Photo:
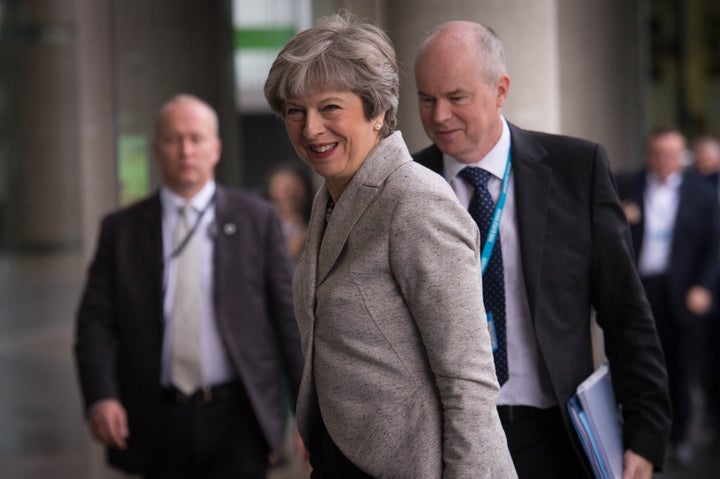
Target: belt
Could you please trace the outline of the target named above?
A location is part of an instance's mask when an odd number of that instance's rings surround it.
[[[528,406],[514,405],[502,405],[497,407],[498,414],[502,423],[515,423],[525,421],[530,421],[549,417],[559,414],[559,408],[556,406],[546,409]]]
[[[654,274],[645,276],[641,276],[641,281],[644,283],[662,283],[666,281],[668,277],[669,276],[665,273],[662,273],[658,274]]]
[[[173,386],[167,387],[161,389],[161,398],[166,402],[173,404],[187,406],[203,406],[240,397],[244,394],[242,384],[238,380],[218,385],[199,388],[189,396]]]

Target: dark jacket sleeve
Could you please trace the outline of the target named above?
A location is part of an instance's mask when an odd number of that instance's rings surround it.
[[[663,465],[665,447],[670,425],[670,408],[664,359],[651,311],[635,266],[628,226],[619,200],[604,150],[598,145],[594,161],[593,190],[593,240],[591,274],[591,287],[592,301],[597,313],[597,320],[604,333],[606,354],[608,358],[616,397],[622,408],[624,445],[626,449],[630,449],[651,461],[658,469]]]
[[[113,232],[112,217],[107,217],[102,221],[99,240],[94,258],[90,265],[85,287],[76,317],[76,334],[74,351],[84,403],[86,408],[102,398],[118,398],[118,384],[116,375],[117,365],[118,341],[116,335],[114,289],[113,281],[114,247],[115,236]]]
[[[692,249],[683,244],[681,254],[693,255],[695,258],[685,258],[686,262],[694,266],[688,286],[702,286],[713,293],[717,283],[720,252],[720,208],[714,191],[699,177],[691,173],[687,173],[685,179],[688,183],[689,194],[696,195],[697,204],[692,208],[695,221],[703,229],[693,236],[696,242]],[[680,228],[676,230],[678,235],[694,233],[689,229],[683,230],[682,222]]]

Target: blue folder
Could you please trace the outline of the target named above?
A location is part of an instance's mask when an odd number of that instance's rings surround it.
[[[608,366],[602,365],[584,381],[578,386],[576,394],[571,397],[567,405],[570,417],[597,479],[621,479],[623,470],[623,452],[621,420],[615,399]]]

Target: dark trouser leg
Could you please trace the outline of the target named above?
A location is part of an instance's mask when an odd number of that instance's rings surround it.
[[[320,418],[316,428],[313,442],[310,446],[310,462],[313,469],[311,476],[312,479],[372,479],[372,477],[361,470],[345,457],[331,438],[321,418]]]
[[[200,417],[196,429],[200,438],[198,456],[198,478],[229,479],[265,479],[267,474],[269,448],[249,403],[239,407],[236,403],[228,401],[220,404],[215,408],[200,411]]]
[[[501,415],[502,424],[505,431],[510,452],[519,478],[568,479],[573,479],[585,477],[584,469],[566,431],[558,407],[550,410],[535,410],[539,413],[533,417],[521,417],[511,420]]]
[[[170,402],[163,402],[160,408],[158,438],[155,457],[144,474],[145,479],[266,479],[269,448],[242,386],[238,385],[231,397],[206,404],[174,404]]]
[[[691,414],[690,380],[689,375],[689,345],[690,340],[689,331],[681,323],[673,312],[666,276],[644,278],[643,283],[655,320],[659,338],[663,348],[668,376],[668,383],[673,415],[670,439],[672,444],[678,444],[686,438],[687,430]]]

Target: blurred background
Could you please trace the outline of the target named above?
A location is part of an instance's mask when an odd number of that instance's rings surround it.
[[[262,192],[268,172],[276,165],[297,160],[281,124],[265,104],[261,89],[271,62],[284,42],[318,17],[345,8],[380,23],[394,42],[402,68],[399,126],[412,152],[428,144],[417,115],[413,68],[415,50],[430,28],[452,18],[479,21],[493,27],[503,41],[512,83],[504,114],[521,127],[584,137],[605,144],[616,172],[641,166],[643,137],[655,126],[674,124],[690,137],[720,132],[720,0],[198,0],[0,0],[0,476],[4,478],[92,478],[115,477],[104,468],[101,449],[91,442],[85,429],[71,352],[75,312],[87,264],[93,252],[101,216],[148,194],[157,187],[158,177],[150,153],[153,124],[158,107],[177,92],[195,93],[218,109],[224,152],[217,173],[220,182]],[[662,477],[709,477],[713,457],[699,458],[698,470],[666,473]],[[291,464],[273,469],[272,477],[303,477],[302,470]],[[703,442],[702,418],[696,418],[697,440]]]

